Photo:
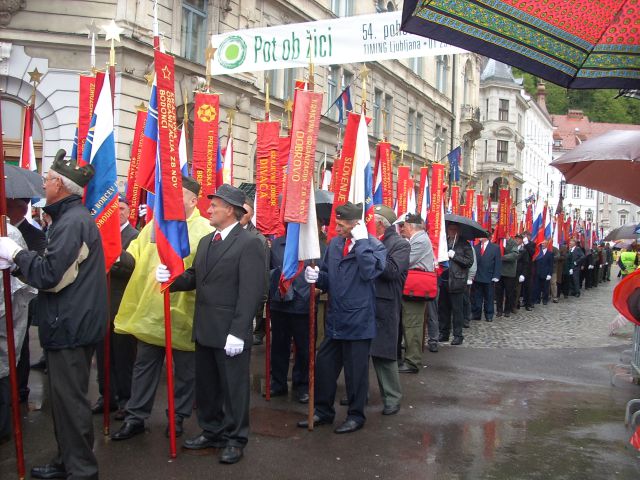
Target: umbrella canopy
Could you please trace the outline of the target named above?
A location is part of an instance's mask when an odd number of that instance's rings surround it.
[[[629,239],[634,239],[640,236],[640,225],[634,224],[627,224],[629,225],[624,225],[613,230],[605,237],[604,241],[611,241]]]
[[[36,172],[28,170],[5,163],[6,189],[6,198],[40,198],[44,197],[43,178]]]
[[[457,224],[459,228],[460,236],[464,239],[468,240],[480,237],[486,237],[488,234],[486,230],[478,223],[471,219],[463,216],[450,214],[445,214],[445,223],[448,224],[450,223]]]
[[[551,165],[560,170],[568,183],[584,186],[593,189],[627,200],[635,204],[640,204],[640,130],[613,130],[587,141],[553,161]]]
[[[434,0],[405,0],[401,30],[448,43],[501,61],[563,86],[571,88],[637,88],[640,80],[640,36],[636,30],[640,7],[636,0],[572,0],[556,1],[524,0],[520,1]]]
[[[636,242],[635,240],[628,239],[624,240],[617,240],[612,248],[615,249],[620,250],[624,248],[625,250],[633,246]]]
[[[324,221],[329,221],[331,216],[332,207],[334,195],[333,193],[325,190],[315,190],[314,195],[315,193],[316,213],[318,218]]]

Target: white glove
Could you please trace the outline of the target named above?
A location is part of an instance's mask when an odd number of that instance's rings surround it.
[[[312,284],[317,282],[319,275],[319,267],[315,267],[307,266],[304,273],[304,277],[306,282]]]
[[[589,265],[588,268],[590,270],[594,269],[594,266],[593,265]]]
[[[467,281],[467,285],[472,285],[473,283],[473,281],[469,279]]]
[[[569,272],[570,275],[573,275],[573,269],[570,269]]]
[[[170,272],[166,266],[162,264],[159,264],[156,269],[156,281],[160,283],[164,283],[168,281],[171,275]]]
[[[527,237],[524,237],[523,240],[523,244],[526,245],[530,242],[529,241]]]
[[[145,217],[147,214],[147,209],[148,209],[146,204],[140,204],[138,208],[138,216],[141,217]]]
[[[224,348],[226,354],[231,357],[238,355],[242,353],[244,348],[244,341],[230,334],[227,336],[226,343]]]
[[[550,281],[551,279],[551,275],[547,275],[546,277],[546,281]]]
[[[500,281],[499,280],[498,278],[492,278],[492,282],[496,283]]]
[[[16,254],[24,248],[18,245],[15,241],[8,237],[0,237],[0,258],[7,260],[12,262]]]
[[[351,234],[354,240],[355,241],[368,238],[368,232],[366,226],[362,223],[358,222],[351,231]]]
[[[605,266],[608,266],[608,262],[607,263],[606,261]]]
[[[455,255],[455,251],[453,250],[449,250],[448,252],[448,256],[451,260]]]
[[[599,268],[602,268],[602,264],[601,265],[600,263]]]
[[[15,265],[12,261],[8,261],[0,258],[0,269],[4,270],[5,269],[13,269],[14,264]]]
[[[525,280],[525,279],[524,275],[520,275],[519,278],[519,283],[523,283]]]

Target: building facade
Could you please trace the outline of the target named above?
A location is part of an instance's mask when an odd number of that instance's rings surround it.
[[[154,2],[150,0],[103,0],[99,1],[31,0],[27,2],[3,2],[0,13],[0,86],[4,91],[2,105],[9,159],[17,157],[21,127],[21,110],[30,100],[33,90],[28,73],[36,68],[44,76],[35,90],[36,121],[35,126],[36,153],[45,173],[59,148],[71,151],[78,113],[78,73],[90,71],[90,43],[87,26],[94,20],[99,27],[114,20],[123,31],[116,46],[115,133],[120,189],[124,188],[133,137],[137,105],[148,102],[150,89],[145,76],[153,71],[152,23]],[[396,153],[396,167],[399,163],[399,145],[404,147],[403,163],[412,166],[414,177],[419,179],[419,167],[442,158],[457,145],[463,145],[463,176],[469,179],[476,157],[475,143],[482,126],[479,122],[480,57],[473,53],[368,63],[367,101],[372,122],[369,128],[371,153],[379,139],[386,135]],[[205,81],[204,58],[210,35],[230,31],[393,10],[402,7],[397,1],[313,0],[158,0],[159,29],[166,51],[175,56],[178,119],[183,118],[185,107],[189,118],[193,119],[193,91]],[[286,101],[292,98],[295,80],[308,76],[308,68],[217,76],[212,79],[213,89],[220,94],[220,121],[221,143],[226,140],[228,112],[234,112],[234,183],[253,182],[256,130],[256,122],[264,119],[266,83],[270,88],[272,119],[282,119],[284,133],[287,127]],[[362,87],[359,75],[362,64],[348,64],[314,68],[314,81],[317,90],[325,90],[324,105],[316,157],[316,171],[326,156],[330,163],[335,154],[340,127],[337,121],[337,110],[328,108],[343,88],[350,84],[354,109],[359,113],[362,100]],[[98,68],[107,64],[109,46],[101,33],[96,42],[96,63]]]

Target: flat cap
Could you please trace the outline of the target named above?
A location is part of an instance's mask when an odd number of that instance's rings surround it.
[[[405,223],[415,224],[417,225],[421,225],[425,222],[424,221],[420,215],[418,214],[407,213],[405,217]]]
[[[246,198],[244,192],[238,188],[228,184],[222,184],[217,190],[214,194],[208,195],[209,199],[216,197],[221,199],[227,203],[234,206],[241,208],[246,214],[246,209],[244,209],[244,205]]]
[[[363,203],[355,204],[350,202],[346,202],[346,203],[336,208],[336,219],[343,220],[359,220],[362,218],[363,208]]]
[[[396,221],[397,217],[395,213],[391,208],[383,204],[379,204],[374,206],[374,213],[380,215],[386,219],[391,225]]]
[[[182,178],[182,186],[188,190],[192,192],[197,196],[199,195],[200,189],[201,188],[199,183],[192,177],[183,175]]]
[[[89,164],[82,166],[78,166],[77,161],[72,159],[65,159],[66,151],[63,149],[59,149],[50,169],[65,177],[81,187],[85,187],[93,177],[95,173],[95,170],[93,166]]]

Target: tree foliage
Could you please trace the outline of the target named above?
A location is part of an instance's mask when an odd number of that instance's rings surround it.
[[[594,122],[636,124],[640,124],[640,99],[624,97],[615,98],[618,94],[618,90],[604,89],[566,89],[545,80],[546,94],[546,106],[550,114],[566,115],[569,109],[582,110],[589,119]],[[537,78],[528,73],[513,69],[514,77],[524,77],[524,87],[527,93],[535,98],[537,87]]]

